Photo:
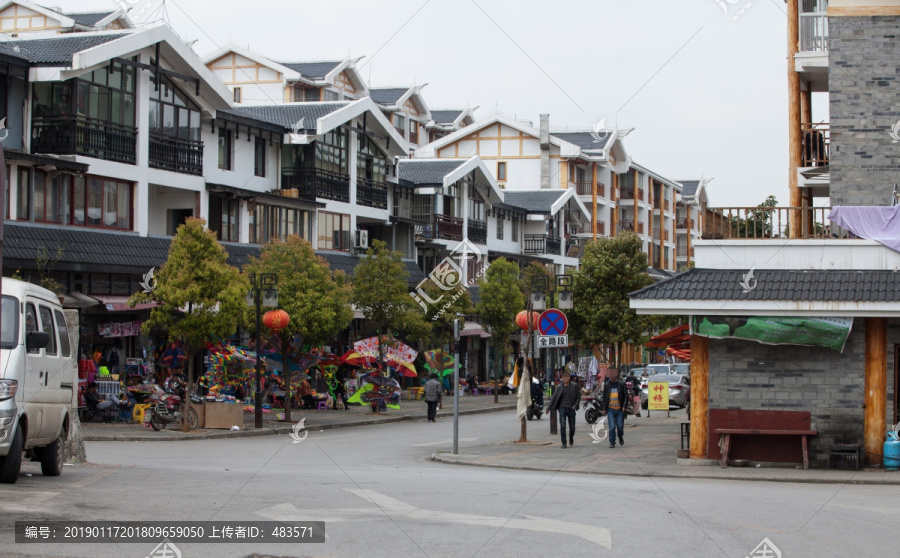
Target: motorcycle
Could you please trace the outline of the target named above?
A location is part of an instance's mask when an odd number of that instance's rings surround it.
[[[170,423],[181,424],[184,406],[184,398],[186,394],[186,387],[184,381],[174,376],[167,383],[167,392],[163,395],[158,397],[154,396],[149,396],[150,408],[150,426],[157,431],[163,430]],[[190,429],[197,429],[199,422],[199,417],[196,411],[192,406],[188,415],[188,424]],[[192,394],[191,398],[192,404],[200,404],[203,400]]]
[[[543,399],[544,393],[543,386],[539,380],[533,377],[531,388],[531,403],[527,409],[526,416],[528,420],[540,420],[543,412]]]
[[[598,394],[598,395],[583,402],[583,406],[585,419],[589,424],[595,424],[602,415],[601,408],[601,400],[602,396]]]

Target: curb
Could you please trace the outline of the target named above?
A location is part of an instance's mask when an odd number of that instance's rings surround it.
[[[667,478],[689,480],[697,479],[704,480],[720,480],[766,482],[817,484],[843,484],[866,485],[880,485],[895,486],[900,485],[900,477],[896,480],[858,479],[837,480],[818,478],[760,478],[729,475],[720,476],[706,475],[694,475],[688,476],[664,473],[635,473],[600,471],[566,471],[529,466],[505,465],[466,462],[444,457],[434,452],[429,459],[444,464],[513,470],[590,475],[604,475],[622,477],[653,478]]]
[[[232,431],[212,432],[201,434],[179,434],[171,436],[162,435],[140,436],[125,434],[106,435],[100,434],[83,434],[84,441],[98,442],[96,441],[147,442],[197,440],[247,437],[288,434],[294,430],[289,426],[281,426],[273,428]],[[309,425],[306,430],[328,430],[402,422],[423,420],[420,416],[405,415],[377,420],[365,419],[353,422],[333,424],[325,424],[320,426]],[[461,410],[458,415],[462,416],[512,410],[516,409],[516,404],[499,404],[495,406],[482,409]],[[452,417],[454,413],[441,410],[437,413],[437,417]]]

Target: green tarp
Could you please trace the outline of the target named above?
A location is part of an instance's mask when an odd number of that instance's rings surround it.
[[[719,339],[732,338],[751,340],[767,344],[802,345],[827,347],[841,352],[852,329],[853,318],[809,317],[797,317],[793,318],[781,317],[717,316],[693,316],[691,320],[691,332],[696,335]]]

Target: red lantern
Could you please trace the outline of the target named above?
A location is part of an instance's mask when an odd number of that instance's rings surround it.
[[[281,309],[277,309],[266,312],[263,317],[263,324],[270,329],[276,331],[283,329],[290,323],[290,319],[288,313]]]
[[[527,321],[528,319],[528,311],[522,311],[517,314],[516,319],[516,323],[519,328],[523,330],[528,330],[528,325]],[[538,328],[538,324],[540,313],[534,311],[530,314],[532,314],[532,325],[531,329],[535,330]]]

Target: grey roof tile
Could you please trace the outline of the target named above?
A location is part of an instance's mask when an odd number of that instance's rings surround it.
[[[597,150],[606,149],[606,145],[610,142],[612,135],[611,133],[604,135],[598,135],[600,142],[589,132],[553,132],[552,136],[576,145],[584,150]]]
[[[240,107],[224,110],[219,112],[253,119],[283,127],[287,132],[291,131],[295,123],[304,118],[304,131],[315,132],[317,119],[347,106],[349,102],[342,102],[300,103],[285,105],[273,105]]]
[[[672,278],[631,293],[629,297],[637,299],[679,300],[789,301],[882,302],[900,302],[900,273],[888,270],[753,270],[758,286],[748,293],[744,293],[740,284],[748,270],[729,270],[691,269]]]
[[[462,165],[466,161],[458,160],[436,161],[410,160],[401,160],[398,166],[398,178],[401,184],[409,186],[440,185],[442,186],[444,177]]]
[[[504,190],[504,203],[506,204],[524,209],[530,213],[538,213],[549,214],[551,207],[562,195],[566,193],[566,189],[549,189],[545,190],[534,190],[526,191]]]
[[[76,33],[57,38],[22,39],[0,42],[0,54],[22,59],[36,65],[57,66],[70,66],[74,54],[112,41],[130,35],[126,33],[92,34]]]
[[[383,105],[394,105],[410,88],[376,88],[374,89],[370,89],[370,96],[375,103]]]
[[[678,182],[683,185],[682,196],[688,198],[693,197],[696,193],[699,186],[700,180],[679,180]]]
[[[278,62],[282,65],[296,71],[305,77],[314,79],[323,78],[343,61],[324,61],[322,62]]]
[[[107,11],[103,12],[68,13],[62,14],[72,19],[77,23],[86,26],[93,26],[98,22],[104,19],[114,12]]]
[[[432,119],[438,124],[452,124],[460,115],[464,111],[460,110],[432,110],[431,113]]]

